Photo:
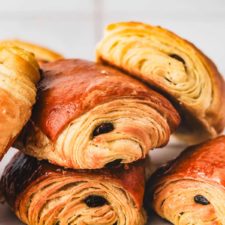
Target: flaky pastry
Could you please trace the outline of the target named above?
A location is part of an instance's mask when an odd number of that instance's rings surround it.
[[[0,160],[4,154],[12,144],[15,139],[19,133],[30,117],[33,104],[35,103],[36,91],[36,85],[40,77],[38,64],[32,54],[24,50],[14,47],[0,47]]]
[[[181,154],[178,158],[159,169],[153,176],[148,183],[147,188],[146,205],[153,208],[160,216],[176,225],[184,225],[188,224],[203,225],[225,225],[225,166],[225,135],[199,145],[190,147]]]
[[[40,161],[29,156],[26,156],[22,153],[18,153],[12,160],[6,168],[1,179],[1,188],[5,198],[19,219],[24,223],[28,225],[54,225],[58,224],[63,225],[101,225],[144,225],[146,220],[146,216],[142,206],[144,191],[145,180],[143,163],[137,162],[124,168],[95,170],[66,170],[52,165],[44,161]]]
[[[190,142],[200,142],[203,140],[217,136],[224,129],[225,123],[225,83],[214,63],[192,44],[173,33],[163,28],[135,22],[124,22],[108,25],[105,30],[104,36],[97,48],[97,60],[114,66],[127,72],[131,75],[146,82],[152,87],[166,95],[174,102],[182,117],[182,123],[176,134],[181,138]]]

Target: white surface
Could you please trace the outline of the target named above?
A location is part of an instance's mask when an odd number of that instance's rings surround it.
[[[77,57],[90,59],[94,59],[94,49],[96,44],[102,35],[103,28],[106,24],[118,21],[141,21],[166,27],[196,44],[201,49],[211,58],[216,62],[222,74],[225,74],[225,66],[224,62],[225,56],[225,0],[190,0],[186,1],[182,0],[87,0],[68,0],[64,1],[60,0],[6,0],[0,0],[0,39],[11,38],[19,38],[48,46],[62,53],[68,57]]]
[[[18,38],[42,44],[52,48],[60,52],[68,57],[77,57],[81,58],[94,59],[94,49],[97,42],[102,35],[103,27],[107,24],[113,22],[126,20],[141,21],[169,28],[178,34],[188,39],[193,42],[211,58],[216,62],[222,74],[225,74],[225,4],[225,0],[190,0],[186,1],[178,0],[84,0],[68,0],[64,1],[60,0],[0,0],[0,39],[13,38]],[[182,148],[181,146],[172,144],[166,148],[152,152],[152,159],[154,163],[158,165],[176,156]],[[6,206],[0,206],[0,225],[16,225],[20,224],[10,212]],[[0,175],[6,162],[13,152],[10,152],[0,164]],[[163,225],[163,221],[152,218],[150,224],[154,225],[158,224]]]

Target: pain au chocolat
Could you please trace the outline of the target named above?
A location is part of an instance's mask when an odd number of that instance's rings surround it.
[[[33,55],[24,50],[14,47],[0,47],[0,160],[8,149],[12,144],[19,133],[30,117],[33,104],[35,103],[36,91],[36,85],[40,77],[38,65]]]
[[[179,124],[180,119],[178,114],[171,104],[163,96],[148,88],[140,82],[112,68],[84,60],[76,59],[69,59],[43,64],[42,68],[43,72],[43,80],[39,83],[38,99],[33,111],[30,125],[25,130],[21,138],[24,152],[40,159],[46,159],[55,164],[70,168],[92,169],[101,168],[121,163],[129,163],[145,157],[149,150],[158,147],[165,145],[168,141],[171,134]]]
[[[112,24],[107,26],[103,38],[99,44],[96,52],[98,61],[104,63],[114,66],[127,72],[131,75],[147,83],[170,98],[174,102],[182,117],[182,123],[176,135],[184,140],[195,143],[217,136],[224,129],[225,123],[225,83],[214,63],[197,48],[192,44],[173,33],[163,28],[136,22],[123,22]]]
[[[33,53],[40,64],[43,63],[48,62],[52,62],[62,58],[64,57],[60,54],[56,52],[45,47],[39,46],[41,45],[34,44],[27,42],[19,40],[4,40],[0,41],[0,46],[10,47],[15,46],[16,46],[25,50]]]
[[[217,138],[199,145],[190,147],[181,154],[178,158],[159,169],[152,177],[147,185],[148,193],[146,200],[148,207],[152,207],[161,217],[176,225],[196,224],[197,225],[225,225],[225,169],[225,136],[221,136]]]
[[[140,162],[114,169],[90,170],[68,170],[52,165],[45,161],[38,161],[37,159],[27,156],[22,153],[18,153],[12,160],[6,168],[1,179],[1,188],[5,198],[19,219],[24,223],[28,225],[69,225],[76,225],[81,224],[94,225],[98,224],[111,225],[144,225],[146,220],[145,212],[142,206],[144,191],[145,180],[144,173],[144,163]]]

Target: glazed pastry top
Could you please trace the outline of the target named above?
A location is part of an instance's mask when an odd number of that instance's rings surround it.
[[[224,158],[225,150],[225,137],[224,135],[199,145],[189,147],[183,152],[181,154],[178,158],[170,162],[164,166],[159,169],[155,174],[153,178],[154,179],[162,181],[162,177],[168,179],[168,177],[176,179],[184,179],[186,178],[202,180],[209,180],[209,182],[217,183],[225,187],[225,156]]]
[[[33,120],[51,140],[55,140],[57,136],[68,123],[96,106],[114,100],[122,98],[125,99],[129,99],[136,98],[142,100],[146,100],[150,102],[149,104],[156,107],[159,112],[162,107],[164,117],[168,120],[172,132],[179,123],[179,116],[168,100],[139,82],[112,68],[84,60],[74,59],[68,60],[60,60],[56,62],[45,64],[42,67],[44,75],[44,79],[40,82],[37,103],[34,109]]]

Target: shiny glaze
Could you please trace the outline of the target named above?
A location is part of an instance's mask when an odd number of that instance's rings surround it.
[[[40,162],[34,158],[29,156],[25,156],[25,155],[21,153],[17,153],[6,167],[2,176],[0,186],[4,196],[7,201],[12,208],[14,203],[16,199],[16,198],[26,187],[29,183],[30,182],[37,177],[40,171],[39,169],[40,167]]]
[[[73,120],[98,105],[120,98],[136,98],[146,100],[153,104],[167,108],[168,112],[164,115],[168,118],[172,132],[178,125],[180,120],[178,114],[171,104],[162,96],[149,88],[140,82],[130,77],[115,69],[88,61],[76,59],[71,59],[69,60],[60,60],[55,62],[42,64],[42,68],[44,75],[44,77],[40,83],[39,87],[37,103],[33,111],[33,115],[32,119],[35,123],[52,141],[56,140],[58,134]]]
[[[166,179],[190,179],[205,180],[209,182],[216,183],[225,187],[225,137],[224,135],[199,145],[189,147],[176,159],[170,162],[166,165],[158,169],[155,173],[150,180],[148,185],[151,190],[153,182],[155,186],[156,185]]]
[[[55,166],[45,161],[39,161],[32,157],[25,155],[22,153],[17,153],[8,165],[5,170],[2,177],[1,182],[1,188],[6,199],[6,200],[13,209],[17,198],[19,198],[20,194],[29,186],[37,179],[43,176],[50,176],[55,173],[60,174],[63,176],[72,176],[78,180],[92,178],[100,180],[108,180],[112,182],[120,185],[132,196],[135,203],[140,209],[142,206],[144,192],[145,180],[144,162],[142,160],[129,165],[125,165],[115,169],[86,170],[78,170],[64,169],[60,167]]]

